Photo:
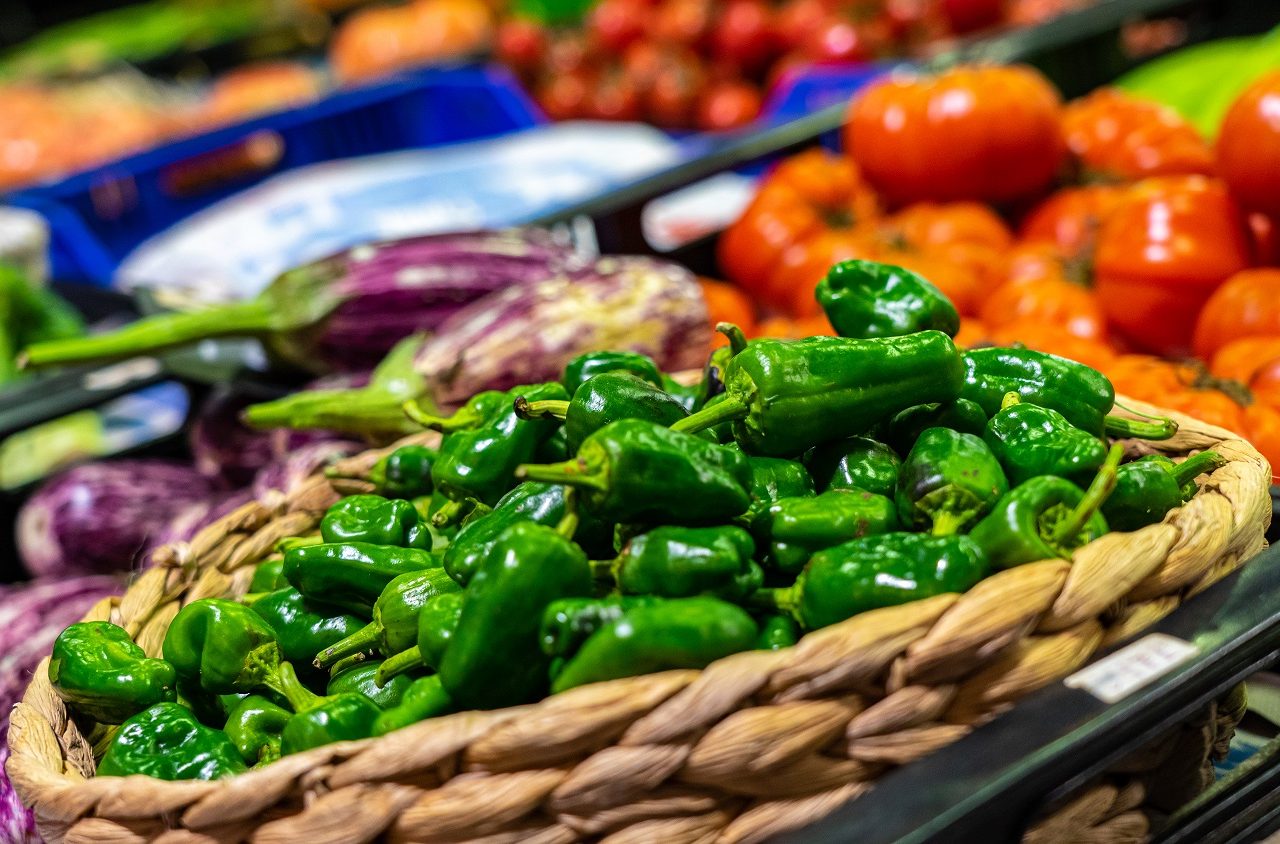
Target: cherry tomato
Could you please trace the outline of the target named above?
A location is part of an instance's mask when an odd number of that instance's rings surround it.
[[[727,130],[742,127],[758,117],[763,103],[763,98],[758,88],[750,83],[739,80],[717,83],[707,88],[698,103],[697,125],[701,129],[711,131]]]
[[[692,51],[675,49],[666,52],[664,60],[651,82],[646,99],[646,111],[655,124],[669,128],[684,128],[692,125],[698,100],[706,84],[706,72],[700,60]]]
[[[535,99],[551,120],[562,120],[582,117],[587,113],[588,101],[594,82],[592,76],[582,69],[550,76],[536,92]]]
[[[738,68],[747,73],[758,71],[775,54],[777,47],[772,9],[762,0],[728,0],[721,10],[709,35],[711,55],[718,61]]]
[[[665,0],[658,8],[649,14],[650,24],[649,33],[655,40],[697,48],[703,44],[709,34],[714,10],[710,0]]]
[[[830,17],[816,29],[811,31],[801,44],[801,51],[817,63],[849,63],[867,61],[875,57],[875,46],[868,37],[866,31],[855,22],[837,17]]]
[[[640,93],[634,81],[623,73],[618,67],[602,74],[589,95],[586,114],[594,118],[603,120],[638,121],[644,116]]]
[[[827,21],[829,14],[828,4],[823,0],[788,0],[777,13],[775,24],[778,42],[783,50],[793,50],[801,47],[811,32],[815,31]]]
[[[570,73],[585,68],[589,63],[589,51],[585,37],[581,33],[569,32],[561,32],[551,43],[547,51],[546,70],[551,73]]]
[[[625,49],[644,35],[644,24],[648,10],[648,4],[643,0],[602,0],[591,10],[588,21],[589,30],[596,43],[606,50],[615,53]]]
[[[545,59],[549,45],[549,38],[545,29],[536,22],[520,18],[511,18],[503,21],[497,32],[495,48],[497,59],[519,73],[526,74],[536,71]]]
[[[1216,148],[1220,172],[1242,204],[1248,208],[1280,217],[1280,71],[1272,71],[1256,79],[1230,107],[1221,125]]]

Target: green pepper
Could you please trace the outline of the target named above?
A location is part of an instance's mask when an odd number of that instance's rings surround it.
[[[552,600],[592,594],[591,567],[581,549],[552,529],[524,521],[508,528],[498,539],[475,574],[464,595],[457,628],[438,668],[443,687],[457,704],[464,708],[495,708],[537,700],[546,691],[548,662],[539,646],[538,633],[543,613]]]
[[[1008,393],[1001,409],[987,424],[983,438],[1000,463],[1011,483],[1017,485],[1033,477],[1051,475],[1077,480],[1083,476],[1091,477],[1105,459],[1107,450],[1101,439],[1070,424],[1064,416],[1056,411],[1021,401],[1017,393]]]
[[[632,375],[656,387],[664,388],[664,377],[654,360],[649,356],[634,352],[605,350],[586,353],[575,358],[566,365],[563,375],[562,384],[568,396],[573,398],[581,386],[594,376],[608,372],[620,372]]]
[[[836,490],[813,497],[782,499],[771,507],[769,512],[770,560],[777,569],[788,574],[800,572],[814,552],[866,536],[888,533],[900,529],[894,501],[884,496],[867,492]]]
[[[372,735],[375,722],[382,710],[372,701],[360,693],[345,693],[321,699],[316,703],[296,712],[287,722],[282,732],[281,752],[284,756],[335,742],[364,739]]]
[[[161,659],[148,658],[144,650],[135,644],[124,629],[107,621],[74,623],[63,630],[55,640],[48,668],[49,681],[57,694],[73,709],[102,724],[118,724],[157,703],[176,700],[176,674],[173,666]]]
[[[588,638],[555,679],[552,690],[557,693],[585,684],[673,669],[700,669],[723,657],[753,648],[758,635],[757,625],[745,611],[736,605],[709,597],[691,597],[630,608],[617,620],[599,630]]]
[[[582,383],[569,401],[559,400],[528,401],[523,395],[515,399],[515,413],[526,419],[554,418],[563,420],[569,455],[576,454],[586,437],[613,421],[629,418],[646,419],[665,427],[688,416],[682,404],[660,388],[628,372],[603,372]]]
[[[793,586],[784,589],[759,591],[757,601],[788,613],[807,630],[824,627],[873,609],[898,605],[946,593],[966,591],[984,577],[988,569],[988,562],[978,544],[966,536],[931,536],[908,533],[892,533],[859,539],[821,551],[814,555]]]
[[[1020,348],[980,348],[964,353],[964,383],[960,397],[976,402],[989,417],[998,413],[1008,392],[1017,393],[1023,401],[1059,412],[1073,425],[1096,436],[1135,437],[1150,439],[1166,439],[1176,433],[1177,425],[1171,419],[1143,422],[1108,415],[1115,403],[1114,388],[1105,375],[1083,364],[1053,355]]]
[[[964,530],[990,511],[998,499],[1008,491],[1008,484],[998,461],[980,437],[943,428],[931,428],[922,433],[904,462],[895,496],[900,520],[904,526],[918,530],[928,529],[936,536],[944,536]]]
[[[371,614],[374,603],[391,580],[402,574],[440,567],[439,557],[423,550],[355,543],[313,545],[290,549],[284,555],[284,574],[289,583],[310,600],[341,608],[366,617]]]
[[[259,695],[246,695],[228,714],[224,731],[246,764],[252,766],[268,763],[279,758],[281,754],[281,733],[293,713]]]
[[[554,433],[539,444],[534,453],[534,461],[539,462],[557,462],[568,459],[572,454],[568,442],[568,436],[563,425],[557,427]]]
[[[139,774],[163,780],[211,780],[244,772],[246,766],[239,753],[225,733],[201,724],[190,710],[174,702],[160,702],[124,721],[114,735],[96,771],[98,776],[124,776]]]
[[[286,696],[291,693],[281,669],[281,649],[272,627],[256,613],[244,605],[222,599],[207,598],[194,601],[181,608],[170,623],[162,645],[164,658],[172,665],[180,679],[209,694],[217,695],[266,688]]]
[[[507,392],[491,390],[475,394],[459,409],[450,416],[446,417],[437,416],[413,402],[406,402],[402,410],[409,418],[423,427],[446,434],[477,429],[491,423],[494,418],[506,412],[513,398]]]
[[[751,471],[751,503],[741,521],[748,526],[758,541],[768,535],[769,507],[783,498],[811,497],[815,494],[814,482],[808,470],[799,462],[778,458],[748,456],[748,461]]]
[[[283,568],[284,562],[283,557],[274,557],[259,564],[256,568],[247,591],[252,594],[258,594],[270,592],[288,585],[287,581],[283,575]]]
[[[313,605],[295,588],[288,587],[265,594],[247,605],[274,630],[283,658],[300,666],[309,667],[320,651],[354,634],[363,627],[361,620],[353,615],[328,609],[322,605]]]
[[[1107,533],[1109,525],[1099,511],[1115,485],[1118,467],[1124,449],[1117,443],[1112,446],[1105,461],[1087,490],[1082,492],[1076,484],[1053,475],[1032,478],[1003,495],[992,512],[975,525],[969,535],[983,550],[992,565],[997,568],[1007,568],[1044,559],[1069,558],[1074,549]]]
[[[379,460],[369,471],[368,480],[375,485],[379,493],[390,498],[409,499],[430,495],[433,491],[431,469],[438,455],[437,450],[421,445],[406,445],[398,448]]]
[[[1110,528],[1117,531],[1132,531],[1160,521],[1169,511],[1190,499],[1198,491],[1193,480],[1201,474],[1213,471],[1225,464],[1226,459],[1214,451],[1205,451],[1178,464],[1162,455],[1152,455],[1118,467],[1115,488],[1102,506],[1101,512]]]
[[[334,674],[326,687],[325,694],[331,696],[347,693],[356,693],[364,695],[384,710],[394,707],[400,704],[413,679],[406,675],[401,675],[382,685],[377,684],[376,679],[381,662],[376,660],[371,660],[358,663]]]
[[[539,635],[542,651],[549,657],[563,659],[571,657],[592,634],[617,620],[631,608],[663,602],[661,598],[650,595],[612,595],[601,598],[568,598],[555,601],[548,605],[543,614]]]
[[[439,595],[429,600],[418,614],[416,643],[406,649],[390,655],[380,664],[375,680],[379,684],[384,684],[410,671],[425,670],[438,670],[458,625],[465,597],[464,592],[453,592]]]
[[[942,332],[926,331],[904,337],[865,340],[819,336],[796,341],[757,339],[732,358],[726,369],[727,399],[674,424],[673,430],[691,432],[733,419],[733,437],[749,452],[772,456],[796,456],[815,445],[863,433],[882,420],[906,408],[922,403],[950,401],[959,396],[964,374],[961,358],[950,338]]]
[[[901,460],[894,450],[881,442],[866,437],[856,436],[818,446],[806,453],[805,461],[818,489],[823,492],[838,490],[858,490],[886,496],[894,495],[901,469]]]
[[[531,461],[538,446],[555,432],[558,423],[551,420],[523,420],[512,405],[480,427],[452,434],[442,442],[439,458],[432,469],[432,482],[445,496],[455,501],[473,499],[492,506],[516,484],[514,473],[518,466]],[[557,381],[545,384],[517,387],[509,393],[510,397],[523,396],[529,401],[566,400],[568,395]]]
[[[866,260],[847,260],[833,265],[816,288],[815,295],[832,326],[840,336],[852,338],[875,338],[903,336],[926,330],[938,330],[954,338],[959,329],[960,317],[953,304],[940,290],[920,275],[905,268]]]
[[[737,526],[697,527],[661,526],[631,538],[617,559],[608,564],[610,576],[621,593],[633,595],[654,595],[673,598],[709,595],[733,601],[744,599],[762,585],[763,572],[753,560],[755,544],[749,532]]]
[[[951,402],[918,405],[898,413],[880,426],[879,435],[882,440],[900,454],[908,454],[923,430],[935,427],[948,428],[959,432],[981,436],[986,428],[988,416],[976,402],[961,398]]]
[[[343,543],[356,542],[374,545],[423,548],[430,551],[432,539],[431,534],[422,523],[418,512],[410,502],[402,499],[389,499],[378,495],[362,494],[345,497],[334,504],[326,511],[321,523],[321,536],[324,543]]]
[[[687,413],[692,413],[701,406],[703,389],[700,383],[685,385],[664,374],[661,385],[666,392],[680,403]]]
[[[777,613],[766,616],[760,627],[760,632],[755,644],[755,650],[778,650],[793,646],[799,641],[800,631],[796,621],[788,615]]]
[[[389,582],[373,605],[371,622],[313,655],[316,667],[325,668],[349,656],[375,649],[388,656],[412,647],[417,639],[418,615],[426,604],[437,595],[460,591],[460,587],[442,567],[401,574]]]
[[[380,736],[426,719],[445,714],[451,711],[453,707],[452,700],[442,686],[438,674],[413,680],[398,705],[381,713],[374,722],[373,735]]]
[[[724,523],[745,512],[750,504],[751,467],[743,454],[642,419],[624,419],[611,423],[587,437],[575,459],[558,464],[523,465],[516,471],[521,478],[568,485],[578,488],[582,510],[607,522],[700,525]]]

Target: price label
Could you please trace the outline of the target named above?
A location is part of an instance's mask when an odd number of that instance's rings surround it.
[[[1155,633],[1138,640],[1097,662],[1082,669],[1064,680],[1066,686],[1086,691],[1106,703],[1116,703],[1194,657],[1200,650],[1193,644],[1166,634]]]

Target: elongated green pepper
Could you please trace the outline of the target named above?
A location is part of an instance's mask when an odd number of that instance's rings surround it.
[[[999,461],[1010,482],[1015,485],[1040,475],[1053,475],[1073,480],[1089,479],[1106,458],[1107,449],[1099,437],[1073,426],[1057,411],[1022,402],[1016,392],[1006,396],[1001,410],[987,424],[983,438]]]
[[[552,689],[558,693],[581,685],[666,670],[703,668],[722,657],[753,648],[758,635],[758,626],[745,611],[733,604],[708,597],[692,597],[630,608],[618,619],[590,636],[557,676]]]
[[[1008,491],[1008,483],[996,458],[981,438],[943,428],[931,428],[921,434],[904,463],[895,495],[899,517],[903,525],[915,529],[930,529],[934,535],[943,536],[964,530],[990,511],[1000,497]]]
[[[563,375],[562,383],[568,396],[573,398],[581,386],[593,377],[606,372],[613,373],[618,372],[630,374],[656,387],[664,388],[663,376],[655,361],[649,356],[634,352],[605,350],[586,353],[575,358],[566,365]]]
[[[282,657],[298,666],[309,667],[320,651],[356,633],[362,626],[361,620],[353,615],[308,602],[298,590],[292,587],[287,587],[266,594],[249,603],[249,607],[271,627],[280,646]]]
[[[909,408],[895,415],[878,427],[877,436],[898,453],[908,454],[921,434],[929,428],[937,427],[948,428],[959,432],[981,436],[986,428],[988,416],[976,402],[961,398],[952,402],[924,404]]]
[[[410,648],[416,643],[419,613],[430,600],[441,594],[460,591],[460,587],[442,567],[401,574],[389,582],[373,605],[371,622],[318,652],[313,657],[316,667],[325,668],[351,655],[375,649],[388,656]]]
[[[733,437],[749,452],[772,456],[792,457],[822,443],[864,433],[877,423],[906,408],[922,403],[950,401],[958,397],[964,378],[961,358],[950,338],[940,331],[926,331],[908,336],[868,340],[827,337],[813,337],[798,341],[756,340],[732,358],[727,367],[725,385],[729,397],[714,408],[706,408],[675,424],[672,429],[690,432],[733,419]]]
[[[239,701],[228,715],[224,731],[246,764],[254,766],[271,762],[279,758],[281,754],[282,731],[293,713],[260,695],[248,695]]]
[[[816,287],[815,296],[839,336],[853,338],[875,338],[903,336],[926,330],[938,330],[952,337],[959,331],[960,319],[955,307],[941,291],[921,276],[905,268],[864,260],[847,260],[834,265]]]
[[[138,774],[164,780],[211,780],[244,772],[246,766],[239,753],[225,733],[202,725],[190,710],[174,702],[160,702],[126,720],[115,733],[97,769],[97,776],[123,776]]]
[[[321,699],[315,704],[296,712],[286,724],[282,732],[281,752],[284,756],[335,742],[358,740],[372,736],[375,721],[382,712],[375,703],[363,695],[356,693],[345,693]]]
[[[766,616],[760,626],[760,633],[755,644],[755,649],[762,650],[778,650],[793,646],[799,641],[800,631],[796,621],[788,615],[777,613]]]
[[[325,690],[326,697],[349,693],[358,693],[368,698],[383,710],[398,706],[414,680],[406,675],[399,676],[379,686],[376,679],[381,662],[376,660],[368,660],[351,666],[336,673],[330,680]]]
[[[375,495],[363,494],[349,496],[338,501],[327,510],[321,522],[321,536],[324,543],[346,543],[355,542],[377,545],[420,548],[431,551],[432,537],[413,505],[408,501],[401,499],[390,499]]]
[[[797,573],[803,568],[814,552],[865,536],[888,533],[900,529],[894,500],[868,492],[836,490],[815,497],[782,499],[770,508],[769,547],[769,561],[783,573]]]
[[[732,601],[743,600],[763,584],[763,572],[753,560],[755,544],[749,532],[737,526],[697,527],[662,526],[632,538],[617,558],[609,564],[609,573],[621,594],[654,595],[672,598],[709,595]]]
[[[548,605],[544,612],[540,628],[539,639],[543,653],[554,660],[570,658],[592,634],[622,617],[627,611],[635,607],[662,602],[662,598],[650,595],[610,595],[602,598],[568,598],[555,601]]]
[[[366,617],[371,614],[374,603],[391,580],[402,574],[440,567],[440,558],[424,550],[354,543],[308,545],[285,552],[283,573],[290,584],[310,600],[341,608]]]
[[[1178,464],[1163,455],[1152,455],[1118,467],[1115,488],[1100,509],[1111,530],[1130,531],[1161,521],[1169,511],[1190,499],[1197,490],[1193,480],[1201,474],[1212,472],[1226,463],[1226,459],[1216,452],[1206,450]]]
[[[607,522],[636,523],[663,523],[693,526],[724,523],[745,512],[750,504],[751,469],[743,454],[641,419],[623,419],[603,427],[585,440],[575,459],[559,464],[521,465],[516,474],[525,479],[576,486],[583,511]]]
[[[446,434],[477,429],[489,424],[497,417],[503,414],[510,406],[513,397],[503,391],[490,390],[475,394],[459,409],[449,416],[445,417],[440,416],[414,402],[406,402],[402,411],[419,426]]]
[[[452,700],[442,686],[438,674],[413,680],[397,706],[384,710],[374,722],[373,735],[381,736],[423,720],[448,713],[453,709]]]
[[[901,460],[893,449],[881,442],[866,437],[856,436],[818,446],[806,453],[804,460],[812,475],[819,491],[850,490],[869,492],[877,495],[892,496],[896,489],[901,469]]]
[[[458,625],[465,597],[464,592],[452,592],[439,595],[429,600],[418,614],[416,644],[389,656],[380,663],[374,681],[381,686],[410,671],[438,670],[448,647],[452,641]]]
[[[118,724],[157,703],[176,700],[176,673],[173,666],[161,659],[148,658],[142,648],[135,644],[124,629],[108,622],[80,622],[67,627],[55,640],[48,668],[49,681],[56,693],[74,710],[104,724]]]
[[[628,418],[645,419],[666,427],[688,415],[682,404],[660,388],[627,372],[604,372],[590,378],[578,387],[571,400],[552,400],[530,401],[524,395],[515,399],[515,410],[522,418],[539,419],[550,417],[563,420],[569,455],[575,454],[586,437],[613,421]]]

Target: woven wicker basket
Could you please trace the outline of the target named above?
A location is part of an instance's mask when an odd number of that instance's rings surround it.
[[[543,843],[583,841],[754,842],[810,822],[869,789],[881,774],[953,742],[1027,693],[1074,671],[1099,649],[1139,631],[1261,550],[1270,513],[1270,468],[1257,451],[1228,432],[1175,414],[1182,427],[1175,440],[1129,445],[1133,452],[1154,447],[1177,457],[1213,446],[1231,460],[1202,482],[1201,494],[1160,523],[1132,533],[1110,534],[1076,551],[1073,562],[1049,559],[992,575],[965,595],[946,595],[864,614],[809,635],[787,651],[738,653],[700,671],[676,671],[585,686],[532,705],[491,712],[467,712],[423,722],[383,738],[321,747],[224,781],[166,782],[143,777],[93,778],[97,725],[74,722],[49,685],[43,662],[12,718],[8,771],[22,799],[35,810],[43,834],[52,842],[257,842],[470,841]],[[86,617],[122,624],[150,654],[158,653],[167,625],[183,603],[202,597],[243,595],[254,568],[280,538],[314,531],[323,510],[341,494],[318,476],[282,501],[249,504],[199,534],[189,545],[162,549],[123,597],[104,600]],[[352,457],[341,468],[356,476],[386,451]],[[347,481],[338,487],[357,492],[363,483]]]

